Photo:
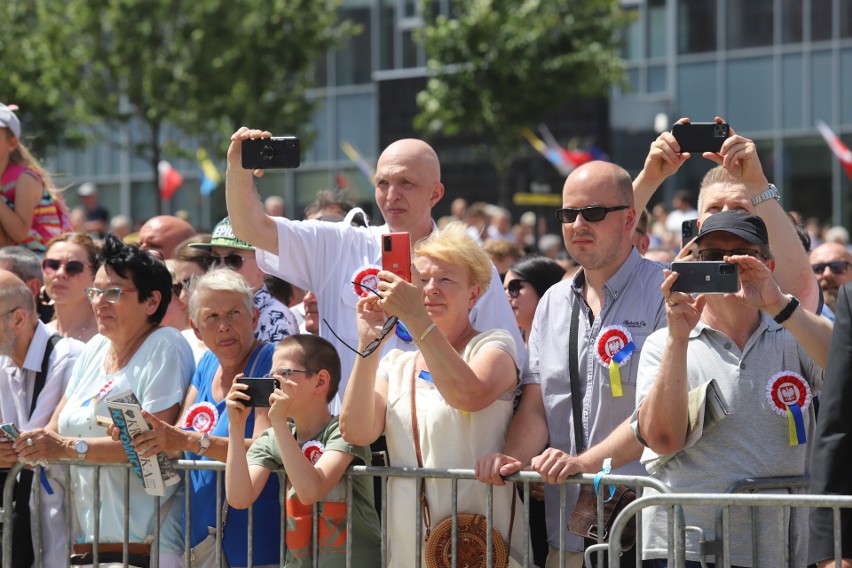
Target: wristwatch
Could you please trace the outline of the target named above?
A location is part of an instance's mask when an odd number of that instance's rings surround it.
[[[767,190],[755,196],[751,197],[751,202],[754,207],[766,200],[773,198],[780,202],[781,198],[780,193],[776,186],[774,184],[770,183]]]
[[[210,447],[211,443],[209,438],[209,434],[206,432],[202,432],[199,441],[199,446],[200,448],[196,455],[202,456]]]
[[[77,455],[77,461],[85,461],[86,455],[89,449],[89,445],[83,438],[76,440],[75,444],[75,448]]]

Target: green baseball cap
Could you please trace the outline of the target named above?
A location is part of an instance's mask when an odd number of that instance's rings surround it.
[[[229,217],[226,217],[214,227],[210,243],[194,243],[187,245],[190,247],[210,251],[214,247],[225,247],[242,249],[247,250],[255,250],[255,247],[244,241],[236,237],[233,232]]]

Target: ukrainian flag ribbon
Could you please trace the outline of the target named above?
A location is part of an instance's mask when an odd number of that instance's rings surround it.
[[[787,414],[789,434],[790,446],[797,446],[807,443],[803,414],[801,408],[797,403],[787,404]]]

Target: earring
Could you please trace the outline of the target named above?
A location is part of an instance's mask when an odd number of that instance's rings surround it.
[[[39,296],[39,300],[41,305],[48,306],[53,306],[55,302],[52,298],[50,298],[46,291],[46,288],[43,284],[40,289]]]

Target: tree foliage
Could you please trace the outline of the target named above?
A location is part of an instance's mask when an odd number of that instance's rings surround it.
[[[28,124],[44,116],[41,126],[57,139],[83,121],[106,125],[130,121],[135,153],[150,162],[154,173],[164,147],[180,147],[185,135],[218,142],[216,152],[224,154],[222,143],[241,124],[310,137],[308,127],[315,103],[306,97],[316,63],[330,48],[357,31],[349,22],[338,22],[339,0],[207,0],[196,2],[181,0],[34,0],[4,3],[0,11],[0,37],[17,38],[15,42],[6,42],[0,55],[1,68],[12,70],[0,88],[0,100],[20,103]]]
[[[451,136],[462,132],[482,135],[488,140],[496,168],[504,178],[509,158],[523,142],[519,130],[533,125],[549,112],[564,104],[571,96],[607,96],[612,85],[624,81],[624,64],[617,54],[617,38],[628,20],[617,0],[471,0],[454,4],[454,18],[439,17],[426,27],[421,37],[427,54],[430,75],[426,89],[418,95],[419,112],[414,126],[424,132]]]

